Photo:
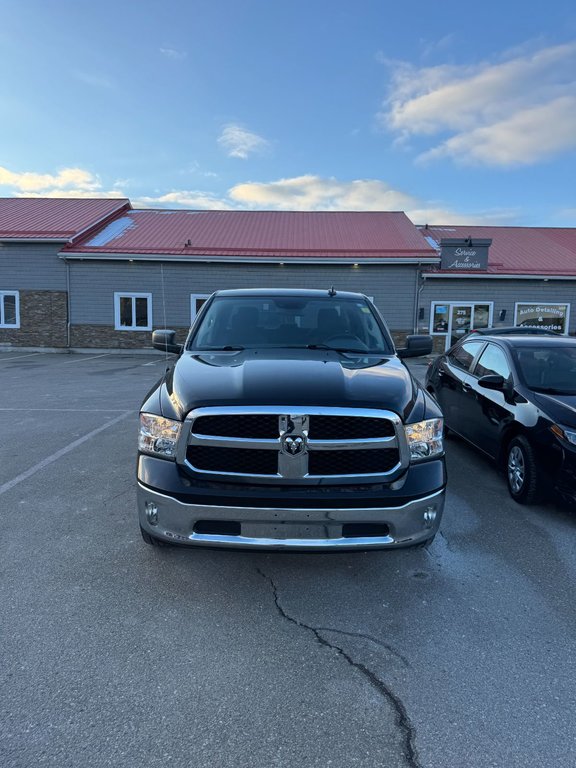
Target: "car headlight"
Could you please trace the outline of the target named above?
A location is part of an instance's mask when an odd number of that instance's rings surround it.
[[[153,455],[168,459],[175,459],[177,443],[181,427],[181,422],[146,413],[141,413],[138,446],[140,451]]]
[[[576,432],[565,429],[554,423],[550,428],[553,433],[558,436],[571,443],[572,444],[576,445]]]
[[[405,425],[405,431],[410,453],[411,462],[430,458],[442,454],[444,450],[443,445],[443,418],[438,418]]]

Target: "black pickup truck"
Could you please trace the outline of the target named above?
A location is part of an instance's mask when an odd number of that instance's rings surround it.
[[[442,516],[446,478],[442,437],[443,419],[437,404],[417,382],[399,358],[430,352],[431,337],[409,336],[406,348],[396,351],[384,320],[366,296],[347,292],[287,289],[219,290],[205,303],[183,346],[175,343],[175,331],[154,331],[153,346],[179,356],[147,396],[141,408],[137,471],[139,519],[144,542],[157,546],[169,544],[256,549],[345,550],[424,545],[434,537]]]

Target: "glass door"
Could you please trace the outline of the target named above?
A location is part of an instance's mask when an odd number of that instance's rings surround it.
[[[463,304],[451,304],[450,308],[448,332],[447,337],[447,348],[451,346],[471,330],[472,326],[473,312],[474,305],[471,303]]]

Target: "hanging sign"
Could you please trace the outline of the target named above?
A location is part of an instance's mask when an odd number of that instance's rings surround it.
[[[469,237],[464,239],[449,238],[440,240],[441,258],[441,263],[440,268],[443,270],[466,271],[487,271],[489,247],[493,240],[489,239],[474,239]]]

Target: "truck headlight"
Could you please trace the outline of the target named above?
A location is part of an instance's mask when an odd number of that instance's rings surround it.
[[[405,431],[410,453],[410,457],[412,461],[416,461],[426,459],[443,453],[443,418],[437,418],[405,425]]]
[[[167,459],[175,459],[177,443],[181,427],[181,423],[177,421],[161,417],[153,414],[141,413],[138,446],[140,451]]]

